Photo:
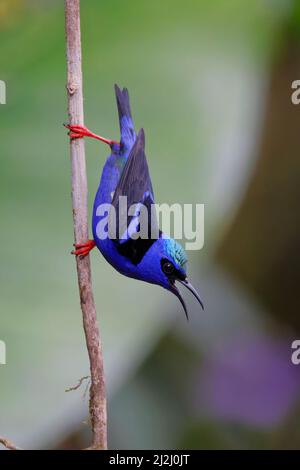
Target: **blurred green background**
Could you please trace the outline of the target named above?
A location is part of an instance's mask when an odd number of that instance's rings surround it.
[[[84,0],[81,7],[85,109],[85,124],[101,135],[118,139],[118,122],[113,90],[114,82],[129,89],[136,128],[145,127],[148,160],[157,202],[205,203],[205,245],[202,251],[189,253],[191,277],[204,298],[205,312],[184,292],[191,313],[188,325],[176,299],[161,289],[119,276],[96,251],[92,253],[93,283],[104,348],[109,410],[109,448],[176,448],[203,449],[300,448],[300,368],[291,364],[291,341],[300,337],[300,299],[299,226],[300,169],[299,150],[300,108],[291,104],[291,82],[300,78],[300,5],[296,0],[221,0],[109,1]],[[66,119],[64,14],[63,1],[0,0],[0,79],[7,83],[7,105],[0,105],[1,157],[0,186],[1,229],[0,337],[7,345],[7,365],[0,365],[0,433],[25,448],[81,448],[89,443],[88,404],[84,388],[67,394],[63,391],[89,372],[81,320],[74,260],[70,255],[73,239],[70,193],[70,168],[68,138],[62,124]],[[86,142],[90,209],[108,149],[94,141]]]

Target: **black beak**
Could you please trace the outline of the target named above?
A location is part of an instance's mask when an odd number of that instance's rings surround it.
[[[204,306],[202,301],[199,295],[193,286],[186,280],[188,279],[183,280],[181,279],[177,279],[175,280],[179,282],[192,292],[192,293],[196,298],[200,304],[202,309],[204,310]],[[186,305],[177,287],[173,283],[172,287],[172,291],[177,297],[181,303],[183,307],[187,320],[189,319]]]
[[[183,307],[187,320],[189,320],[187,308],[185,303],[177,287],[173,284],[172,287],[172,291],[177,297],[181,303]]]
[[[187,288],[193,294],[200,304],[202,309],[204,310],[204,306],[202,301],[198,293],[194,287],[193,287],[191,283],[189,283],[187,279],[183,280],[179,279],[176,280],[179,282]]]

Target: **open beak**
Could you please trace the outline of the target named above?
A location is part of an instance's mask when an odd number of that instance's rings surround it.
[[[187,288],[193,294],[200,304],[202,309],[204,310],[204,306],[202,301],[199,295],[196,290],[192,285],[193,284],[189,283],[187,279],[183,280],[177,279],[178,283],[179,282]]]
[[[204,306],[202,301],[199,295],[193,286],[189,282],[186,278],[185,280],[179,279],[175,280],[179,282],[192,292],[192,293],[196,298],[200,304],[202,309],[204,310]],[[183,307],[186,316],[188,321],[188,314],[186,305],[177,287],[173,283],[172,287],[172,291],[177,297],[181,303]]]

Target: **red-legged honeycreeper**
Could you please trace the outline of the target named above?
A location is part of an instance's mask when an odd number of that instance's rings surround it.
[[[188,319],[188,312],[184,301],[175,283],[179,282],[189,289],[203,308],[203,304],[199,295],[192,285],[188,281],[186,272],[187,256],[182,246],[175,240],[164,235],[157,227],[156,214],[150,210],[155,201],[145,153],[145,136],[142,128],[136,136],[131,113],[128,91],[125,87],[122,91],[116,84],[115,89],[119,118],[121,137],[120,142],[113,141],[102,137],[89,131],[86,127],[77,125],[66,125],[71,139],[86,137],[95,138],[109,145],[111,149],[111,153],[107,159],[103,169],[101,178],[94,202],[92,221],[93,239],[81,244],[75,245],[75,250],[71,253],[81,256],[86,256],[95,245],[105,258],[117,271],[126,276],[161,286],[176,295],[180,301]],[[140,225],[138,220],[141,216],[139,211],[128,216],[128,210],[134,203],[138,207],[142,204],[147,210],[148,233],[149,237],[145,238],[137,237]],[[108,229],[108,236],[104,237],[99,234],[99,227],[108,226],[108,214],[111,210],[102,211],[101,207],[112,207],[116,216],[115,229],[113,236]],[[125,226],[121,228],[119,218],[121,207],[119,196],[127,196]],[[151,237],[151,227],[157,228],[156,235]]]

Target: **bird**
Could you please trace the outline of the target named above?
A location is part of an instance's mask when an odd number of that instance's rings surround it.
[[[93,239],[79,244],[74,244],[75,248],[71,253],[77,256],[86,256],[96,246],[107,261],[120,273],[131,278],[160,286],[175,295],[179,299],[188,320],[188,311],[184,300],[176,284],[178,282],[187,288],[195,297],[204,310],[203,303],[197,291],[189,281],[187,275],[187,255],[181,244],[159,230],[156,214],[151,211],[154,201],[154,194],[145,152],[145,133],[142,128],[136,134],[131,111],[129,95],[127,88],[122,89],[115,85],[115,92],[118,111],[120,131],[120,141],[110,140],[92,132],[86,126],[64,124],[69,131],[69,139],[77,139],[85,137],[91,137],[103,142],[110,147],[110,153],[103,168],[98,189],[95,196],[92,217],[92,225]],[[141,212],[137,211],[130,216],[127,211],[124,227],[120,227],[119,219],[121,212],[120,196],[126,197],[127,205],[127,210],[133,205],[146,207],[148,227],[147,238],[143,238],[137,235],[141,220]],[[115,230],[114,235],[106,223],[111,215],[112,210],[100,211],[101,207],[113,208],[116,216]],[[105,226],[107,237],[101,236],[100,231]],[[151,236],[153,232],[157,235]]]

